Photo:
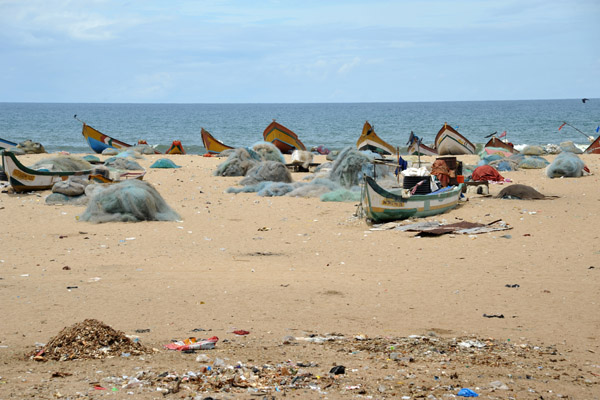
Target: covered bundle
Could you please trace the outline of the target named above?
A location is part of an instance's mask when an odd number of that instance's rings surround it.
[[[125,222],[154,221],[172,221],[179,220],[180,216],[176,212],[170,208],[161,196],[150,183],[134,179],[124,181],[107,186],[94,195],[90,200],[87,208],[80,218],[80,220],[98,223],[118,221]]]
[[[548,177],[552,178],[561,177],[582,177],[585,166],[584,162],[576,155],[565,151],[557,156],[552,164],[548,166],[546,172]]]
[[[60,155],[41,160],[32,165],[30,168],[35,170],[63,172],[82,171],[92,170],[92,164],[82,158],[68,155]]]

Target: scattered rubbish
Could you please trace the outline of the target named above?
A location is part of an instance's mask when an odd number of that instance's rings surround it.
[[[389,230],[391,229],[410,232],[417,232],[416,237],[434,236],[438,236],[451,233],[454,234],[461,234],[472,235],[492,232],[512,229],[512,226],[501,220],[497,220],[486,224],[475,223],[464,221],[451,224],[442,224],[437,221],[428,221],[405,225],[391,222],[385,224],[375,225],[370,229],[375,231],[382,230]]]
[[[495,314],[489,315],[484,313],[483,316],[483,317],[488,318],[505,318],[503,314]]]
[[[336,375],[345,374],[345,366],[341,365],[337,365],[339,366],[334,366],[328,373]]]
[[[64,270],[70,270],[72,269],[68,266],[65,266],[61,269]]]
[[[171,350],[183,351],[206,350],[215,348],[215,346],[219,339],[215,336],[204,340],[199,340],[194,337],[189,338],[182,341],[176,341],[166,345],[164,347]]]
[[[77,289],[79,287],[77,286],[67,286],[66,288],[69,290],[73,289]]]
[[[69,376],[71,376],[74,374],[66,372],[56,371],[51,374],[51,378],[61,378]]]
[[[239,336],[242,336],[250,334],[250,332],[245,330],[235,330],[231,333],[233,333]]]
[[[457,394],[457,396],[466,397],[477,397],[480,395],[470,389],[466,388],[462,388]]]
[[[147,329],[137,329],[136,328],[135,333],[147,333],[151,331],[149,328],[145,328]]]
[[[506,284],[505,287],[510,288],[518,288],[521,286],[518,284]]]
[[[482,348],[486,346],[486,344],[481,342],[477,340],[467,340],[459,343],[458,345],[465,348],[472,348],[470,347]]]

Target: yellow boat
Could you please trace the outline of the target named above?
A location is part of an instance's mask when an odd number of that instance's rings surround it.
[[[386,155],[396,154],[397,152],[395,148],[380,138],[375,132],[373,128],[370,123],[366,121],[363,127],[362,133],[357,141],[356,146],[359,151],[370,151],[381,154]]]
[[[263,136],[265,141],[273,143],[281,152],[283,154],[290,154],[295,150],[306,150],[305,145],[301,142],[296,134],[289,129],[273,120],[264,131]]]
[[[201,128],[201,136],[203,144],[205,148],[209,154],[218,154],[225,150],[232,149],[234,148],[224,144],[220,141],[215,138],[207,131],[203,128]]]

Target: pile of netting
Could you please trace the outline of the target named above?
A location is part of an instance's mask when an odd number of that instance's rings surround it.
[[[376,176],[380,179],[390,176],[388,166],[374,165],[370,156],[353,148],[349,147],[341,151],[334,161],[323,164],[313,174],[303,181],[292,182],[290,172],[275,174],[277,180],[266,177],[265,170],[275,169],[271,164],[263,163],[255,170],[261,174],[253,172],[251,179],[244,178],[240,183],[243,187],[231,187],[227,189],[228,193],[254,192],[261,196],[319,197],[323,201],[359,201],[361,192],[360,185],[363,175]],[[282,179],[289,174],[290,179]]]
[[[258,164],[262,161],[260,154],[249,148],[237,148],[230,151],[226,160],[218,166],[214,174],[216,176],[245,176],[250,169]]]
[[[82,171],[88,171],[92,169],[92,164],[82,158],[68,155],[58,155],[41,160],[29,167],[32,169],[42,171],[63,172]]]
[[[481,159],[476,166],[490,165],[489,166],[493,167],[499,171],[515,171],[521,169],[538,169],[545,168],[549,163],[547,160],[540,156],[535,155],[513,154],[507,157],[501,153],[497,152],[492,154],[480,154]]]
[[[121,222],[156,221],[175,221],[181,218],[174,210],[173,211],[151,184],[137,179],[132,179],[106,186],[98,187],[91,198],[84,213],[80,216],[80,220],[97,223],[122,221]]]
[[[585,166],[584,162],[576,155],[568,152],[565,152],[558,155],[555,159],[552,164],[550,164],[546,170],[547,176],[551,178],[564,177],[582,177]]]

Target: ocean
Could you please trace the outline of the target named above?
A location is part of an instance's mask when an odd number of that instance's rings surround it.
[[[74,114],[89,125],[109,136],[131,144],[142,139],[164,151],[174,140],[180,140],[189,154],[205,154],[200,135],[201,126],[227,145],[238,147],[250,146],[262,140],[262,133],[273,118],[296,133],[307,148],[322,145],[330,149],[341,149],[347,146],[354,146],[367,119],[384,141],[404,149],[411,131],[423,139],[423,143],[431,144],[440,128],[447,122],[472,142],[480,144],[487,142],[486,134],[507,131],[507,139],[517,146],[555,144],[570,140],[585,148],[589,143],[583,134],[568,126],[557,130],[564,120],[589,136],[597,137],[596,129],[600,124],[600,99],[591,99],[584,103],[579,99],[557,100],[369,103],[251,104],[134,104],[74,103],[0,103],[0,138],[18,143],[27,139],[43,144],[48,152],[65,151],[73,153],[86,153],[91,151],[81,134],[82,123],[73,118]]]

